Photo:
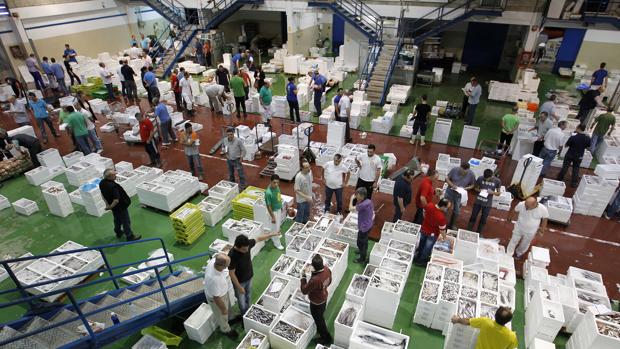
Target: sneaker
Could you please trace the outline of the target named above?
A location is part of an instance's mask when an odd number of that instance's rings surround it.
[[[425,144],[425,142],[421,142],[420,145],[420,146],[424,146]]]
[[[127,241],[134,241],[139,240],[141,239],[141,235],[135,235],[133,234],[127,237]]]
[[[198,178],[201,182],[204,178],[202,175],[199,175]]]
[[[162,146],[168,146],[172,144],[169,142],[162,142]]]
[[[409,143],[413,145],[414,144],[416,143],[415,140],[411,139],[410,139]]]
[[[283,248],[282,244],[274,244],[275,248],[279,250],[284,250],[284,246]]]
[[[103,151],[103,149],[100,149],[96,150],[97,155],[98,154],[101,154]]]
[[[604,219],[610,220],[611,219],[607,214],[605,211],[603,214],[603,218],[606,218]]]
[[[123,234],[122,231],[119,235],[119,233],[115,233],[116,238],[118,239],[122,238]]]

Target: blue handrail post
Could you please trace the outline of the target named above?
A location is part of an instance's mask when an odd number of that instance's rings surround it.
[[[93,347],[97,347],[97,340],[96,336],[87,320],[84,316],[82,311],[79,306],[71,290],[67,290],[67,295],[70,301],[73,306],[76,313],[77,313],[85,328],[92,340]]]
[[[165,301],[168,312],[172,311],[171,310],[170,304],[165,288],[161,279],[160,273],[158,268],[154,268],[154,270],[156,274],[156,278],[160,288],[162,294]]]
[[[112,278],[113,283],[116,289],[118,289],[120,288],[118,282],[114,277],[114,274],[110,264],[109,263],[104,251],[103,252],[103,248],[99,248],[97,249],[101,255],[104,262],[105,266],[108,271],[109,274]]]
[[[173,272],[172,264],[169,263],[171,262],[168,255],[167,250],[163,241],[162,239],[161,241],[162,249],[163,249],[166,260],[170,273],[174,273]]]

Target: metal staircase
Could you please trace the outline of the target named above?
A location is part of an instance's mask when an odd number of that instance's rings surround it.
[[[152,54],[157,66],[155,70],[157,76],[161,78],[169,76],[177,61],[182,57],[194,38],[199,32],[208,31],[216,27],[242,7],[246,5],[257,5],[263,3],[263,0],[217,0],[208,2],[206,6],[199,11],[198,18],[199,25],[190,24],[185,17],[184,9],[177,7],[170,0],[142,0],[169,21],[178,27],[178,31],[174,37],[171,34],[170,28],[167,28],[157,40],[161,50],[157,50]]]
[[[0,304],[0,308],[4,311],[26,304],[32,305],[51,295],[66,294],[69,303],[53,310],[40,312],[35,315],[25,315],[19,319],[0,325],[0,347],[8,349],[29,348],[91,348],[104,346],[176,314],[195,307],[205,300],[203,286],[202,276],[186,272],[173,270],[173,265],[208,257],[209,253],[202,254],[170,262],[163,240],[156,238],[61,252],[52,254],[1,261],[17,288],[1,291],[0,295],[18,293],[22,295],[20,299]],[[106,268],[30,285],[23,285],[16,278],[9,264],[35,259],[79,253],[87,251],[100,251]],[[166,255],[112,267],[105,253],[107,249],[132,248],[136,244],[154,243],[160,243]],[[94,280],[39,295],[28,295],[27,289],[70,279],[86,277]],[[80,300],[76,299],[76,291],[102,283],[112,286],[113,290],[88,298]],[[119,278],[145,272],[155,273],[155,278],[127,287],[119,287]],[[150,266],[125,273],[114,273],[147,261]],[[91,325],[93,322],[102,323],[106,326],[102,331],[96,333]],[[116,314],[121,322],[114,324],[112,320],[112,313]],[[84,336],[78,332],[78,326],[82,326],[88,333]],[[109,277],[95,278],[99,273],[108,273]]]

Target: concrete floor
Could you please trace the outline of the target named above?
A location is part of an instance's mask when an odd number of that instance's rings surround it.
[[[61,218],[49,215],[39,189],[29,185],[23,176],[6,182],[0,193],[13,201],[25,197],[37,201],[41,211],[30,217],[19,216],[9,209],[0,212],[1,229],[0,255],[19,255],[28,251],[37,254],[46,253],[68,239],[90,246],[116,242],[112,230],[112,220],[109,214],[99,218],[89,216],[79,207],[72,216]],[[593,217],[574,215],[571,224],[567,227],[552,225],[549,233],[535,241],[536,245],[549,248],[551,252],[550,274],[564,273],[571,264],[604,274],[608,293],[612,299],[619,299],[620,274],[616,272],[620,266],[617,253],[620,242],[618,223]],[[145,237],[162,237],[177,259],[204,252],[210,243],[222,234],[219,227],[212,228],[192,246],[176,245],[167,215],[141,208],[135,197],[130,210],[135,231]],[[467,160],[474,155],[474,150],[463,149],[450,145],[429,144],[423,148],[414,148],[406,139],[371,133],[362,142],[358,131],[353,131],[354,142],[376,143],[378,153],[393,152],[398,159],[396,168],[401,167],[415,154],[433,165],[440,151]],[[407,284],[394,328],[410,335],[416,347],[442,348],[443,339],[440,333],[411,323],[424,269],[414,267]],[[202,157],[207,175],[205,182],[212,185],[227,177],[224,161],[219,155],[213,156],[204,155],[218,140],[223,119],[200,107],[195,120],[205,126],[200,132]],[[101,134],[105,151],[102,155],[112,158],[114,162],[131,161],[135,167],[148,163],[148,158],[141,145],[128,146],[114,133]],[[475,122],[482,127],[482,137],[497,137],[499,130],[498,119],[510,107],[506,104],[482,101]],[[459,89],[466,77],[462,76],[457,79],[449,78],[441,87],[413,89],[413,96],[428,92],[431,105],[438,99],[460,100]],[[504,246],[510,237],[512,223],[507,220],[507,212],[493,210],[485,231],[485,237],[499,239]],[[390,195],[378,193],[372,196],[376,207],[384,206],[378,210],[373,236],[378,239],[383,221],[391,220],[393,209]],[[179,145],[161,149],[164,169],[188,169],[187,164]],[[361,272],[361,267],[351,263],[343,282],[328,309],[327,316],[331,324],[344,298],[344,292],[354,272]],[[136,249],[120,249],[112,253],[114,265],[146,257],[147,253],[157,246],[142,246]],[[244,165],[249,184],[262,187],[269,181],[258,174],[268,160],[264,158]],[[280,253],[269,245],[255,260],[256,268],[264,271],[275,262]],[[523,313],[522,280],[518,284],[517,308],[514,325],[522,339]],[[257,299],[268,283],[268,273],[256,272],[253,299]],[[51,140],[48,146],[58,148],[63,154],[71,151],[70,139],[65,136]],[[217,348],[220,342],[223,348],[233,348],[237,345],[226,338],[215,336],[202,347]],[[501,170],[502,183],[507,184],[516,166],[516,162],[508,162]],[[461,128],[456,122],[451,133],[451,144],[459,143]],[[465,206],[458,222],[458,226],[465,226],[472,208]],[[182,334],[178,319],[173,319],[162,326]],[[109,289],[111,284],[82,291],[82,296],[90,295]],[[312,139],[325,140],[326,127],[318,125]],[[111,347],[127,348],[137,340],[139,336],[133,336]],[[1,115],[0,125],[11,129],[13,123],[5,113]],[[282,183],[282,189],[284,194],[293,195],[292,183]],[[2,313],[1,319],[6,321],[11,314],[21,314],[20,309]],[[251,116],[245,124],[251,127],[260,120],[258,116]],[[199,271],[203,261],[197,261],[187,266]],[[281,133],[280,119],[273,119],[274,129]],[[412,219],[414,207],[409,207],[404,219]],[[188,348],[199,347],[186,340],[182,346]],[[557,85],[555,81],[542,80],[545,86]],[[408,106],[399,115],[404,118],[408,112]],[[561,349],[565,339],[561,337],[557,341]],[[354,189],[349,187],[345,192],[347,197]],[[5,289],[10,285],[5,281],[0,288]],[[203,196],[191,200],[197,203]],[[418,178],[414,183],[414,191],[418,184]],[[558,169],[552,169],[551,175],[555,174]],[[148,107],[143,100],[142,109]],[[569,188],[567,196],[573,195]]]

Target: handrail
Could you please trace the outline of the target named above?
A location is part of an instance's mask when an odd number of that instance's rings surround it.
[[[168,266],[172,270],[171,265],[181,263],[186,261],[204,257],[211,256],[211,252],[204,253],[161,264],[106,278],[83,284],[76,285],[63,289],[62,292],[66,292],[70,300],[72,306],[77,315],[69,318],[17,336],[1,341],[0,346],[28,337],[35,335],[77,320],[82,321],[93,343],[96,343],[97,338],[86,318],[95,314],[106,311],[121,305],[130,303],[136,300],[161,292],[168,312],[170,312],[170,303],[166,291],[167,290],[195,280],[203,276],[199,275],[168,285],[164,285],[159,270],[161,266]],[[128,286],[122,289],[138,288],[141,285],[153,284],[157,283],[160,288],[142,293],[137,296],[98,308],[92,311],[84,313],[80,310],[80,305],[85,303],[85,301],[80,302],[76,301],[73,294],[73,290],[95,284],[109,281],[111,279],[116,279],[146,271],[153,269],[156,275],[156,280],[149,280],[137,285]],[[45,297],[59,292],[52,292],[20,299],[16,301],[0,304],[0,308],[18,304]],[[13,322],[12,321],[0,325],[2,327]],[[175,274],[171,273],[168,277]]]
[[[383,19],[381,15],[380,15],[369,6],[358,0],[337,0],[334,2],[354,16],[358,18],[362,23],[366,25],[374,31],[377,39],[381,39],[382,33]]]
[[[187,24],[187,20],[185,17],[185,13],[171,1],[167,0],[146,0],[146,2],[150,2],[152,1],[156,2],[160,4],[169,10],[172,11],[173,14],[178,17],[177,19],[179,23],[174,23],[176,24],[180,24],[178,25],[183,26]]]
[[[383,104],[386,98],[386,94],[388,86],[390,82],[392,74],[396,64],[404,38],[401,32],[396,47],[391,58],[383,88],[381,98],[381,104]]]

